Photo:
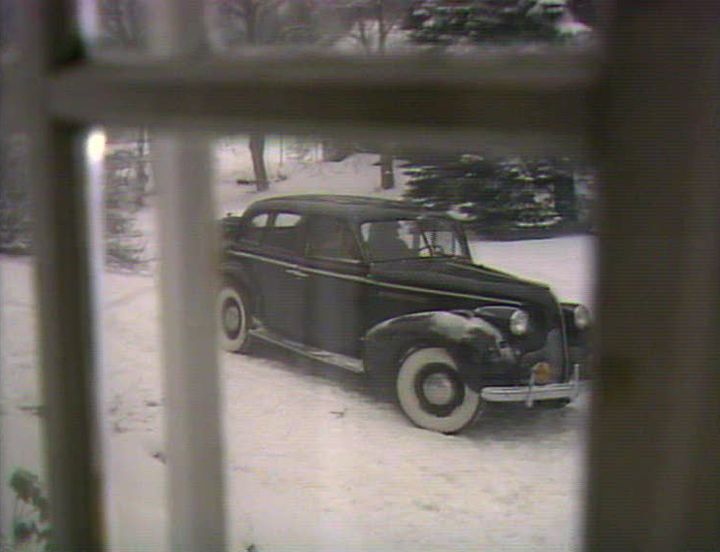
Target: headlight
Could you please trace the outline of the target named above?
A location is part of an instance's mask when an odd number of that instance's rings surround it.
[[[509,326],[510,330],[513,334],[517,336],[521,336],[527,334],[529,329],[529,322],[530,322],[528,313],[522,310],[516,310],[511,316],[509,320]]]
[[[591,319],[589,310],[583,305],[577,305],[573,310],[574,319],[574,323],[577,329],[583,330],[589,327],[591,323]]]

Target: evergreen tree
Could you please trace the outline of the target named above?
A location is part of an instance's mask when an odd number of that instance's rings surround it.
[[[27,141],[24,136],[18,134],[4,137],[0,149],[0,252],[24,253],[29,251],[31,243],[31,214],[30,210],[27,167]]]
[[[411,164],[408,197],[425,205],[451,212],[470,220],[478,228],[489,232],[536,231],[573,227],[582,217],[578,217],[578,200],[575,188],[578,165],[567,159],[510,157],[490,159],[475,155],[463,155],[452,158],[413,160]],[[575,18],[572,8],[587,10],[587,2],[564,0],[417,0],[409,11],[404,27],[416,43],[436,46],[546,43],[565,39],[569,36],[589,35],[591,29]]]
[[[136,228],[136,214],[138,207],[136,180],[141,176],[137,174],[138,167],[143,164],[136,159],[137,149],[119,149],[107,155],[105,161],[104,210],[105,249],[106,263],[111,266],[132,270],[140,268],[145,262],[143,256],[145,245],[142,233]]]
[[[414,3],[407,16],[405,27],[414,41],[421,44],[449,45],[466,42],[471,43],[524,43],[536,41],[551,41],[565,38],[570,35],[590,30],[574,18],[568,0],[419,0]]]
[[[577,226],[578,216],[575,189],[575,174],[579,167],[570,160],[553,158],[525,159],[517,157],[491,158],[467,154],[462,156],[413,159],[406,166],[406,173],[410,176],[406,197],[429,208],[449,212],[466,221],[479,230],[492,233],[505,232],[557,230]]]

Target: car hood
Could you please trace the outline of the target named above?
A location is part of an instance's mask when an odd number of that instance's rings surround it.
[[[521,278],[489,267],[448,259],[419,259],[376,263],[371,266],[369,277],[373,279],[389,283],[479,296],[496,299],[501,303],[513,302],[534,304],[552,308],[558,303],[547,285]]]

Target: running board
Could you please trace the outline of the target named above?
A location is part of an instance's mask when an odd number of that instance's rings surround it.
[[[249,330],[249,334],[253,337],[297,353],[313,360],[341,368],[356,373],[364,373],[363,360],[337,353],[334,353],[302,344],[282,337],[262,327],[259,327]]]

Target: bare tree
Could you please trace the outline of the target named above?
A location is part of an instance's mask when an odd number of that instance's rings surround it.
[[[141,127],[137,129],[137,136],[135,144],[135,182],[134,199],[136,207],[143,207],[145,203],[145,196],[148,192],[148,185],[150,180],[150,176],[148,171],[149,159],[149,139],[147,127]]]
[[[397,29],[405,18],[409,2],[401,0],[366,0],[361,2],[352,2],[350,9],[352,13],[351,18],[351,37],[357,40],[368,54],[385,54],[388,38],[391,32]]]
[[[354,11],[352,19],[350,36],[358,41],[368,55],[385,55],[387,48],[388,38],[392,32],[398,28],[405,19],[410,3],[404,0],[367,0],[361,3],[356,2],[352,3]],[[379,149],[380,181],[382,190],[394,188],[395,184],[393,147],[383,143]]]
[[[276,28],[275,21],[278,8],[283,4],[285,0],[216,0],[218,22],[225,34],[225,41],[230,45],[236,44],[253,45],[267,44],[274,42]]]
[[[215,5],[219,29],[227,46],[242,45],[252,46],[293,42],[308,42],[313,40],[312,17],[314,8],[313,0],[216,0]],[[269,183],[265,160],[265,133],[257,131],[250,133],[249,144],[257,190],[261,191],[269,189]]]
[[[216,30],[227,47],[296,43],[331,43],[343,36],[348,36],[357,41],[367,54],[385,54],[391,33],[399,27],[406,15],[411,0],[214,0],[216,19]],[[256,186],[259,192],[269,188],[264,152],[265,138],[264,133],[257,131],[251,133],[249,146],[251,154]],[[394,187],[393,157],[391,148],[385,146],[380,151],[381,186],[385,189]]]

